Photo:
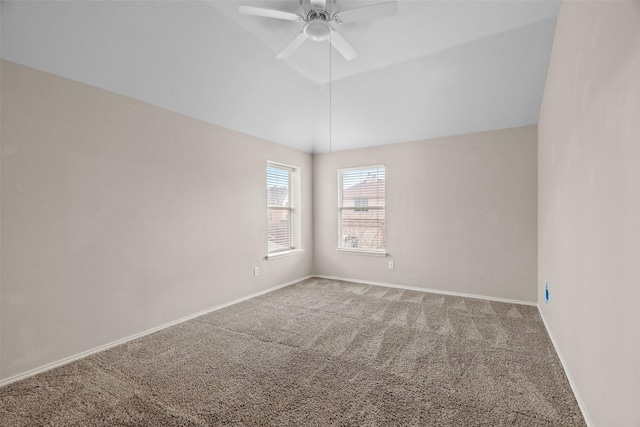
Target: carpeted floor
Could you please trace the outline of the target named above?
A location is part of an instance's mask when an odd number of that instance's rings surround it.
[[[580,412],[536,307],[510,304],[321,279],[310,279],[206,315],[16,383],[0,388],[0,426],[58,425],[63,426],[213,426],[222,425],[259,426],[585,426]]]

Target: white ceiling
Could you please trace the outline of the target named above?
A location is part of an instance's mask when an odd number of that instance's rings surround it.
[[[360,54],[354,61],[347,62],[325,42],[308,41],[286,61],[275,57],[301,30],[303,24],[238,14],[240,4],[301,12],[299,0],[169,1],[22,1],[1,3],[1,54],[2,58],[155,104],[177,112],[309,152],[328,152],[330,128],[332,150],[341,150],[480,131],[537,124],[559,4],[555,1],[398,1],[398,15],[380,20],[334,26]],[[342,10],[384,1],[336,0],[336,9]]]

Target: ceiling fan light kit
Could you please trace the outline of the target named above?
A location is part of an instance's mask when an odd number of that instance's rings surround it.
[[[239,12],[243,14],[296,22],[305,22],[303,29],[276,57],[283,59],[288,57],[308,39],[319,42],[328,40],[335,49],[348,61],[354,59],[359,53],[332,27],[331,23],[340,24],[357,22],[395,15],[397,11],[397,5],[396,1],[385,2],[337,12],[334,0],[302,0],[303,15],[284,11],[248,6],[240,6]]]
[[[329,25],[324,21],[313,21],[306,24],[303,31],[307,38],[316,41],[323,41],[328,39],[331,33],[331,29]]]

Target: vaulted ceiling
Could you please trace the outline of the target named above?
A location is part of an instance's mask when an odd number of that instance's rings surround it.
[[[308,152],[320,152],[341,150],[532,124],[537,124],[559,4],[555,1],[398,1],[397,15],[376,20],[339,25],[335,27],[360,55],[348,62],[326,42],[308,41],[286,60],[275,57],[302,29],[302,23],[244,15],[237,11],[241,4],[301,13],[300,0],[166,1],[2,1],[0,8],[1,52],[2,58],[148,102],[164,108]],[[384,0],[335,0],[336,11],[378,3]]]

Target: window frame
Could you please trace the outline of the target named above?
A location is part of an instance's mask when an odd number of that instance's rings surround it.
[[[343,234],[343,215],[344,211],[363,212],[382,210],[386,218],[386,166],[382,164],[377,165],[372,165],[344,168],[338,168],[337,173],[338,194],[337,233],[338,242],[337,252],[344,253],[380,256],[387,256],[386,247],[386,219],[382,225],[385,236],[382,249],[356,248],[345,247]],[[383,201],[382,205],[372,205],[367,202],[367,206],[356,206],[354,198],[354,206],[344,206],[343,180],[344,172],[363,170],[369,170],[382,169],[384,173],[385,184],[383,194]]]
[[[301,219],[300,196],[300,168],[295,166],[272,161],[267,161],[265,169],[266,187],[266,213],[265,217],[267,222],[266,257],[267,260],[295,254],[303,252],[301,244]],[[288,248],[272,250],[270,247],[269,232],[269,224],[274,210],[286,211],[288,215],[289,227],[289,238],[290,244]],[[288,191],[287,197],[288,201],[288,206],[280,206],[269,204],[269,168],[273,168],[287,171]]]

